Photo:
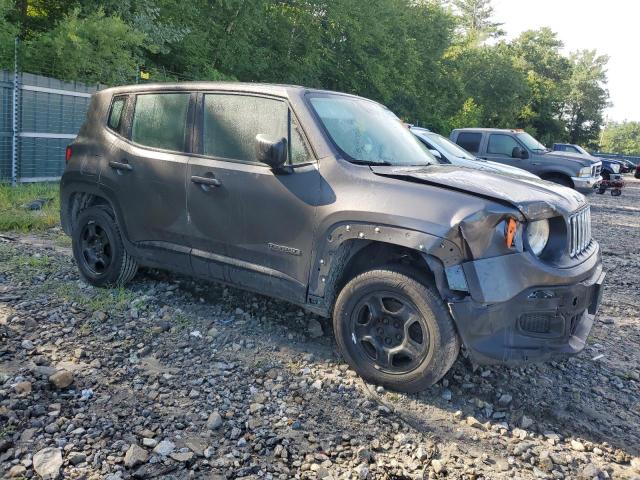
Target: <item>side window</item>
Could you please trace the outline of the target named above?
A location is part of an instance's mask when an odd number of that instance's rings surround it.
[[[190,98],[190,93],[160,93],[156,94],[137,94],[132,126],[132,141],[146,146],[176,151],[184,151],[185,147],[187,115]]]
[[[502,134],[492,134],[489,136],[489,140],[487,149],[487,153],[492,154],[504,155],[510,157],[511,157],[512,153],[514,147],[520,147],[519,143],[514,139],[510,136]]]
[[[114,97],[112,102],[108,119],[107,124],[109,128],[117,132],[120,132],[120,128],[122,123],[123,113],[126,102],[126,96],[121,96],[119,97]]]
[[[300,164],[309,162],[312,158],[307,147],[300,129],[296,122],[292,119],[291,132],[291,164]]]
[[[478,153],[482,136],[482,133],[462,132],[458,135],[456,143],[464,149],[472,153]]]
[[[259,133],[276,140],[287,137],[288,108],[285,102],[268,98],[249,96],[225,94],[205,94],[204,103],[203,154],[212,156],[237,160],[255,162],[255,138]]]

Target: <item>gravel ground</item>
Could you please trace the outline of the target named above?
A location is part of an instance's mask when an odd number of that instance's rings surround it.
[[[640,478],[640,182],[627,177],[628,187],[621,198],[591,195],[595,236],[603,247],[607,278],[602,309],[586,350],[574,358],[522,368],[476,367],[462,356],[442,382],[417,395],[397,394],[364,383],[339,359],[328,323],[294,306],[241,291],[156,271],[143,271],[127,289],[97,290],[80,281],[67,243],[56,229],[39,236],[0,237],[0,476],[20,478],[177,478],[351,478],[368,479],[461,478]]]

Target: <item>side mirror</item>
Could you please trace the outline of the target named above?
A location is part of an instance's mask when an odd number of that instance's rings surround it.
[[[282,170],[286,163],[287,159],[287,141],[285,137],[274,141],[267,136],[262,134],[258,134],[255,139],[256,157],[257,161],[267,164],[275,171]]]
[[[522,159],[527,159],[528,157],[528,152],[520,147],[514,147],[512,151],[511,157],[513,158]]]
[[[442,156],[439,151],[438,151],[434,149],[429,149],[429,152],[435,157],[440,160],[442,160]]]

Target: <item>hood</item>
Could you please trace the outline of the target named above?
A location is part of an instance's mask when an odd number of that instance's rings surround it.
[[[539,178],[539,177],[525,170],[496,162],[479,159],[472,160],[459,157],[450,157],[449,159],[453,165],[498,173],[506,173],[508,174],[534,178]]]
[[[545,153],[545,155],[562,159],[567,160],[573,161],[582,165],[583,166],[591,166],[596,163],[600,162],[600,159],[587,154],[588,155],[571,152],[554,151],[550,151]]]
[[[452,165],[434,165],[414,167],[384,166],[371,166],[372,171],[378,175],[391,177],[469,193],[493,199],[503,203],[507,203],[518,209],[527,219],[532,220],[552,216],[558,214],[566,216],[586,204],[585,197],[578,192],[563,186],[531,177],[526,177],[504,173],[499,175],[491,172]]]

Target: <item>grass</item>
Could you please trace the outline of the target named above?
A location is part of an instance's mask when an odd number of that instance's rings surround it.
[[[9,231],[22,232],[46,230],[59,224],[59,187],[57,183],[20,184],[14,187],[5,183],[0,183],[0,231],[8,232]],[[39,198],[53,199],[40,210],[27,210],[26,205]]]

